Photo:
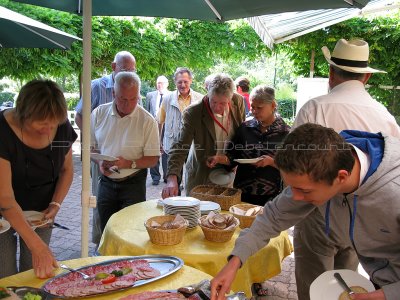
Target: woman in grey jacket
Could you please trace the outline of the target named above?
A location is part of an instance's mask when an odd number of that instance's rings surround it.
[[[338,244],[351,242],[361,263],[378,289],[368,294],[355,294],[352,299],[396,300],[400,289],[400,202],[397,197],[400,184],[400,140],[392,137],[384,137],[380,134],[375,134],[357,131],[343,131],[340,137],[334,130],[313,124],[304,124],[288,135],[281,150],[276,154],[275,161],[288,187],[271,202],[266,204],[263,215],[257,217],[251,228],[242,231],[236,242],[228,263],[212,281],[212,300],[223,298],[241,265],[252,255],[268,243],[270,238],[277,236],[280,232],[292,226],[304,218],[315,209],[319,209],[325,220],[324,228],[327,235],[331,234],[330,227],[336,236],[331,236]]]

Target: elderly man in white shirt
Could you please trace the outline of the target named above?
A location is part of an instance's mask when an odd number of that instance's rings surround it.
[[[140,98],[140,90],[141,82],[139,76],[132,72],[119,72],[115,78],[114,89],[114,101],[100,106],[93,111],[91,117],[92,147],[101,154],[116,157],[116,160],[97,160],[102,174],[99,181],[98,200],[98,207],[102,232],[112,214],[127,206],[146,200],[146,186],[147,168],[153,167],[157,163],[160,153],[158,126],[154,118],[143,108],[137,105]]]

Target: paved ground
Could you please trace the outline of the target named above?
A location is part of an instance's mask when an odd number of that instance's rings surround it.
[[[63,260],[76,258],[80,257],[81,248],[81,211],[80,200],[82,172],[80,157],[80,145],[78,140],[73,147],[74,169],[74,179],[72,185],[68,194],[57,217],[56,222],[71,229],[66,230],[55,228],[50,245],[58,260]],[[297,300],[297,295],[294,274],[294,263],[293,254],[283,261],[283,270],[281,274],[263,283],[263,286],[268,289],[268,296],[263,298],[271,300],[286,299]],[[160,193],[164,183],[157,186],[152,186],[150,175],[148,175],[147,184],[147,199],[155,199],[160,197]],[[94,255],[95,245],[92,243],[89,244],[89,256]],[[91,239],[91,224],[89,236]]]

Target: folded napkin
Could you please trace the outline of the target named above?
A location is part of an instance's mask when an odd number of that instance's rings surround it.
[[[247,210],[244,210],[237,207],[232,207],[232,212],[237,215],[250,216],[255,216],[262,213],[263,211],[263,207],[259,206],[255,206]]]
[[[201,225],[208,228],[215,229],[228,230],[232,229],[238,225],[236,220],[232,215],[215,213],[216,212],[212,211],[204,218],[201,218]]]
[[[153,220],[150,224],[151,227],[153,228],[165,230],[173,229],[177,229],[179,228],[187,225],[187,221],[180,215],[178,213],[174,219],[175,220],[163,222],[162,224],[161,224]]]

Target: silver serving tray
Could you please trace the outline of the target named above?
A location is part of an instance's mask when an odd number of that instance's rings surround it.
[[[47,299],[48,295],[48,293],[47,293],[41,289],[27,286],[19,286],[21,287],[13,286],[8,286],[7,289],[9,289],[16,294],[21,299],[28,293],[32,293],[32,294],[41,296],[43,300],[46,299]]]
[[[143,260],[147,260],[150,266],[158,270],[161,274],[160,276],[144,280],[139,280],[135,281],[131,287],[126,287],[109,291],[102,293],[94,293],[89,295],[74,297],[69,297],[56,295],[52,294],[46,289],[46,285],[52,283],[55,279],[66,276],[70,274],[70,272],[63,273],[58,275],[47,281],[45,283],[42,287],[43,290],[49,297],[45,299],[54,298],[61,299],[84,298],[91,297],[106,294],[123,290],[133,287],[141,286],[160,279],[170,275],[174,273],[180,269],[184,264],[183,260],[179,258],[174,256],[156,255],[145,255],[141,256],[135,256],[125,257],[118,259],[109,260],[94,264],[86,265],[76,269],[76,270],[83,271],[87,268],[104,265],[110,264],[115,262],[126,261]]]

